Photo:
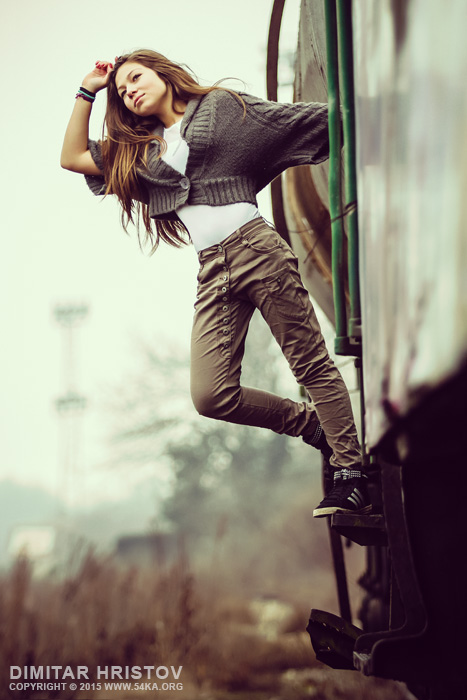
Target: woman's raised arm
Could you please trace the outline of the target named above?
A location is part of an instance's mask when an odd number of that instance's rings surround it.
[[[102,172],[95,163],[88,148],[89,124],[92,103],[82,98],[77,98],[65,135],[61,155],[60,164],[65,169],[85,175],[102,175]],[[113,66],[110,62],[96,62],[96,67],[83,79],[82,86],[86,90],[92,93],[96,93],[107,86],[110,72]]]

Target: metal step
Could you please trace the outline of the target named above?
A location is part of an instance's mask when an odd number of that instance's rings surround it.
[[[371,514],[365,515],[336,513],[331,516],[331,527],[344,537],[362,546],[387,546],[388,542],[384,518],[383,514]]]
[[[322,610],[312,609],[307,629],[317,659],[329,666],[336,669],[349,669],[354,670],[353,654],[356,640],[362,634],[362,630],[331,613]]]

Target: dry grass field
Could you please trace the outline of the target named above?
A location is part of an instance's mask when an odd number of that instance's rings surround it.
[[[90,552],[77,556],[65,575],[43,578],[35,577],[30,562],[21,558],[0,580],[0,698],[74,698],[93,700],[152,697],[185,700],[299,700],[303,699],[332,700],[347,698],[358,700],[402,700],[409,696],[403,684],[364,678],[355,672],[333,671],[316,662],[305,629],[310,607],[332,607],[333,585],[326,566],[317,565],[305,579],[295,571],[289,545],[284,545],[284,561],[276,538],[276,553],[283,568],[282,579],[278,575],[278,561],[271,570],[263,556],[267,546],[240,565],[232,565],[232,553],[217,546],[202,564],[193,565],[183,553],[169,564],[152,568],[124,568],[111,557],[102,557]],[[9,691],[9,666],[87,666],[89,671],[90,688],[55,692]],[[92,687],[97,667],[147,666],[183,667],[179,679],[183,688],[165,691],[160,680],[158,692],[146,691],[133,687],[122,690]]]

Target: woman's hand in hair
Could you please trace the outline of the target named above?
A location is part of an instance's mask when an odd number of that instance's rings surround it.
[[[98,93],[97,92],[107,87],[110,72],[113,68],[113,63],[106,61],[97,61],[93,70],[83,79],[82,86],[92,92]]]
[[[65,135],[60,162],[62,167],[73,172],[89,175],[102,175],[103,173],[95,162],[89,149],[89,123],[92,101],[79,99],[75,101],[74,107]],[[82,87],[89,91],[95,93],[107,86],[109,79],[109,75],[113,67],[112,63],[105,61],[97,61],[94,69],[83,79]]]

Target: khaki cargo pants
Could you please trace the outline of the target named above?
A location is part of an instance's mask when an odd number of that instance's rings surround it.
[[[312,304],[299,276],[296,256],[279,234],[261,219],[255,219],[237,230],[221,243],[199,252],[200,267],[192,337],[191,360],[191,391],[195,408],[202,415],[235,423],[268,428],[278,433],[302,438],[307,442],[311,441],[320,422],[334,454],[330,462],[334,468],[354,468],[361,463],[361,455],[348,392],[340,373],[328,354]],[[255,307],[259,309],[280,346],[298,383],[304,386],[313,402],[298,402],[240,384],[246,334]]]

